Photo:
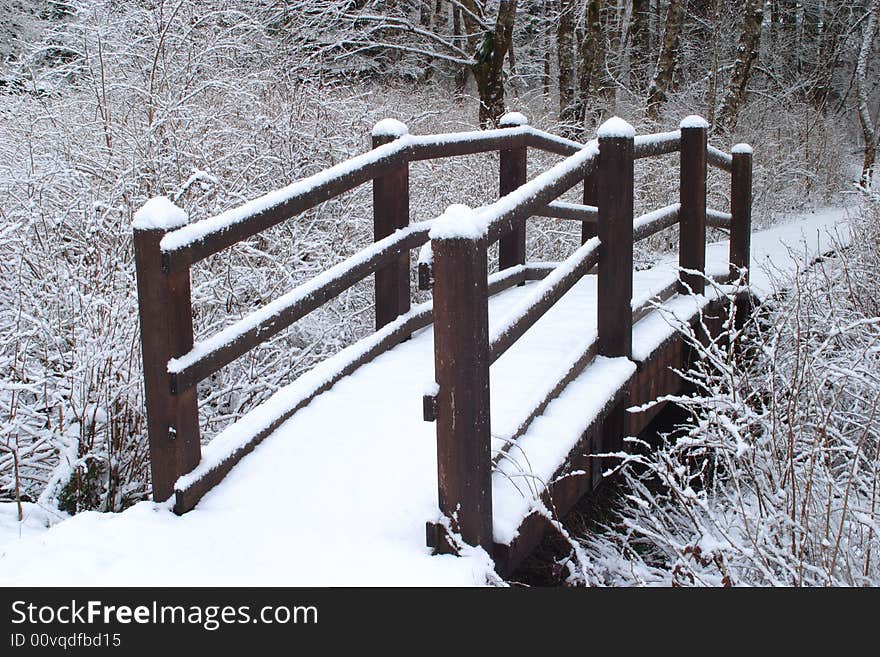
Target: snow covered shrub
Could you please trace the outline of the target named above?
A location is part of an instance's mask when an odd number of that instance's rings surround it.
[[[655,449],[632,440],[633,454],[623,458],[619,467],[625,492],[616,522],[584,541],[603,582],[618,585],[692,585],[875,586],[880,584],[880,321],[875,285],[880,247],[877,237],[880,214],[875,204],[854,221],[852,247],[838,243],[834,253],[818,259],[791,281],[779,281],[787,289],[772,297],[742,331],[730,324],[720,337],[704,345],[689,327],[682,327],[683,336],[703,357],[685,376],[697,388],[694,394],[670,398],[690,417]]]

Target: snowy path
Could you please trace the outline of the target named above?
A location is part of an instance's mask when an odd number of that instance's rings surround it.
[[[421,395],[433,377],[432,332],[427,328],[317,397],[233,469],[225,481],[182,518],[172,514],[168,506],[144,502],[120,514],[82,513],[43,532],[18,532],[14,523],[0,522],[0,585],[106,585],[121,586],[176,585],[335,586],[350,585],[481,585],[491,573],[491,561],[479,550],[465,557],[433,556],[425,545],[425,522],[436,515],[435,425],[422,421]],[[514,427],[540,384],[595,327],[595,279],[587,276],[492,367],[493,433],[504,433]],[[804,221],[753,234],[753,282],[761,293],[772,289],[766,265],[785,272],[796,267],[786,244],[809,257],[828,248],[827,230],[844,220],[842,209],[809,215]],[[636,274],[636,298],[663,288],[675,275],[675,269],[667,265]],[[490,321],[499,321],[513,304],[531,290],[529,285],[499,294],[490,301]],[[709,272],[726,268],[727,243],[718,243],[707,250]],[[533,426],[548,423],[554,432],[552,407]],[[585,373],[576,383],[588,391],[595,382]]]

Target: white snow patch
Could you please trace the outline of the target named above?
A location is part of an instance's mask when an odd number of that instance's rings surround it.
[[[651,145],[677,141],[680,140],[681,134],[679,129],[674,131],[648,134],[644,135],[639,135],[635,137],[635,146],[647,145]]]
[[[598,138],[635,138],[635,128],[629,123],[620,117],[614,116],[607,120],[598,128],[597,132]]]
[[[702,117],[698,115],[690,115],[681,120],[680,128],[695,128],[708,129],[710,124]]]
[[[541,504],[540,497],[583,434],[635,371],[636,365],[626,358],[608,358],[599,356],[590,365],[549,404],[543,415],[537,417],[525,434],[517,440],[515,445],[497,465],[492,477],[493,519],[493,530],[495,542],[509,545],[516,536],[522,520]]]
[[[738,143],[732,147],[731,152],[734,154],[753,154],[753,147],[746,143]]]
[[[463,204],[454,204],[447,207],[444,213],[434,221],[429,235],[430,239],[479,239],[485,236],[487,231],[487,225],[472,208]]]
[[[499,119],[499,126],[503,127],[524,126],[528,125],[529,122],[527,117],[523,114],[519,112],[508,112]]]
[[[404,123],[396,119],[390,118],[386,118],[377,122],[374,126],[371,133],[373,137],[392,137],[396,138],[409,134],[409,129]]]
[[[157,229],[170,230],[185,226],[188,222],[188,214],[165,196],[156,196],[147,201],[134,215],[132,227],[137,230],[146,230]]]

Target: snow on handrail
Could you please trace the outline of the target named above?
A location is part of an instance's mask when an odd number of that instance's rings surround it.
[[[633,223],[633,241],[636,242],[646,238],[653,234],[673,225],[678,222],[681,205],[679,203],[675,203],[644,214],[636,218]]]
[[[599,261],[600,242],[598,237],[593,237],[576,250],[571,256],[561,263],[545,278],[534,286],[534,290],[528,297],[518,304],[499,326],[494,327],[489,336],[490,352],[490,364],[494,362],[508,349]]]
[[[666,154],[678,151],[680,147],[681,134],[679,129],[674,131],[642,135],[637,135],[634,140],[634,158],[638,159]]]
[[[706,208],[706,225],[717,228],[729,229],[732,221],[732,215],[729,213],[713,209]]]
[[[730,172],[732,171],[732,164],[733,160],[731,155],[710,145],[707,145],[707,160],[709,164],[725,171]]]

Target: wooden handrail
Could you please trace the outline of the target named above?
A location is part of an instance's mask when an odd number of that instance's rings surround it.
[[[591,205],[577,204],[558,201],[553,201],[534,214],[542,217],[566,219],[589,223],[596,223],[598,219],[598,207]]]
[[[707,145],[707,161],[709,165],[720,169],[730,173],[732,170],[732,156],[710,145]]]
[[[502,324],[491,332],[489,339],[489,363],[493,363],[505,352],[580,280],[596,265],[599,259],[600,245],[598,238],[594,238],[583,245],[571,256],[557,266],[550,275],[543,279],[525,301],[515,307]]]
[[[678,223],[680,215],[680,203],[675,203],[642,215],[635,219],[633,223],[633,239],[636,243],[662,230]]]
[[[681,135],[680,130],[646,135],[637,135],[634,139],[634,159],[640,159],[672,153],[679,151]]]
[[[172,393],[177,394],[183,392],[343,292],[397,258],[401,253],[419,247],[427,241],[430,224],[426,222],[399,231],[359,252],[203,341],[195,344],[191,351],[168,362]]]
[[[173,481],[200,461],[196,384],[369,275],[375,273],[376,327],[382,337],[366,354],[389,348],[431,320],[423,309],[410,313],[409,251],[428,242],[429,222],[409,226],[409,162],[489,152],[500,153],[500,199],[474,211],[486,231],[480,249],[500,240],[499,264],[504,274],[488,282],[483,297],[512,285],[544,279],[526,304],[485,343],[486,366],[501,355],[589,270],[600,264],[600,298],[610,299],[621,322],[632,311],[611,296],[622,284],[608,282],[631,271],[631,244],[686,217],[693,223],[731,229],[731,267],[747,270],[751,196],[751,150],[740,144],[731,156],[703,142],[702,161],[731,172],[731,214],[708,209],[697,201],[702,189],[698,183],[680,203],[636,218],[629,238],[625,223],[631,220],[631,176],[608,169],[601,178],[598,142],[579,143],[527,126],[522,115],[510,115],[500,129],[413,137],[401,123],[374,132],[372,150],[203,221],[181,226],[178,220],[156,227],[145,223],[134,231],[154,496],[159,501],[170,495]],[[372,180],[373,186],[374,243],[207,339],[193,343],[189,269],[194,263]],[[584,246],[555,268],[525,264],[525,221],[534,215],[581,221]],[[700,182],[686,165],[699,150],[682,130],[629,137],[629,152],[620,151],[625,162],[680,151],[683,175]],[[526,177],[526,154],[529,147],[564,156],[563,160],[529,181]],[[625,333],[610,330],[615,322],[600,322],[598,352],[616,356],[616,343]],[[561,202],[558,197],[584,180],[583,204]],[[699,236],[682,227],[689,259],[698,257]],[[204,480],[178,498],[178,507],[188,507],[204,487]],[[605,160],[614,160],[619,139],[606,140]],[[486,257],[474,251],[460,257],[472,268]],[[419,263],[420,282],[429,283],[432,275],[425,263]],[[346,372],[364,362],[360,357],[346,366]],[[597,228],[606,234],[600,250]],[[624,221],[607,219],[609,210]],[[628,242],[630,250],[614,251]]]

